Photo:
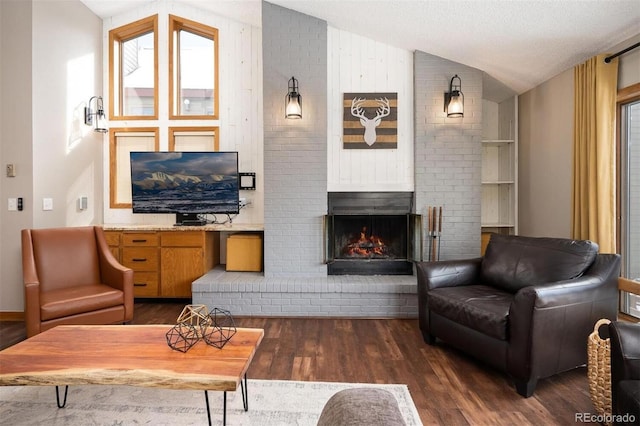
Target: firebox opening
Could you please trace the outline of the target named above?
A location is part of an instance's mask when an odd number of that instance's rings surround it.
[[[325,259],[329,275],[413,275],[413,262],[421,252],[421,215],[412,214],[413,192],[333,192],[328,194],[328,213],[324,221],[325,245]]]
[[[407,259],[406,248],[406,216],[346,216],[335,225],[335,251],[337,259]]]

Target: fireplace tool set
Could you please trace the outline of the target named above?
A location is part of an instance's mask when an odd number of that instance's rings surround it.
[[[442,229],[442,206],[437,207],[433,206],[428,206],[428,236],[429,240],[428,245],[428,260],[433,261],[440,260],[440,245]]]

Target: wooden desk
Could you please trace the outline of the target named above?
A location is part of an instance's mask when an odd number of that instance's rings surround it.
[[[134,270],[134,296],[138,298],[192,298],[192,283],[220,263],[220,233],[262,233],[264,228],[262,224],[212,224],[203,226],[141,225],[103,225],[105,237],[112,253],[121,264]],[[260,266],[263,261],[260,256]]]
[[[221,350],[200,341],[185,353],[173,350],[167,344],[165,335],[173,325],[113,325],[109,326],[59,326],[32,337],[0,352],[0,385],[10,386],[19,385],[74,385],[93,384],[124,385],[178,389],[204,390],[209,416],[208,390],[223,391],[225,408],[223,422],[226,421],[226,391],[235,391],[241,384],[246,411],[248,404],[246,397],[246,372],[264,335],[263,329],[238,328],[236,333]]]

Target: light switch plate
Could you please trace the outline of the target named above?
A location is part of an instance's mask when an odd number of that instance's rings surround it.
[[[43,198],[43,200],[42,207],[44,211],[48,211],[53,210],[53,199],[51,198]]]

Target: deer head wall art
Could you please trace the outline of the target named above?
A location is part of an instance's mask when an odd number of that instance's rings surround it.
[[[343,143],[344,148],[357,149],[397,149],[397,93],[345,93],[343,105],[344,110]]]

